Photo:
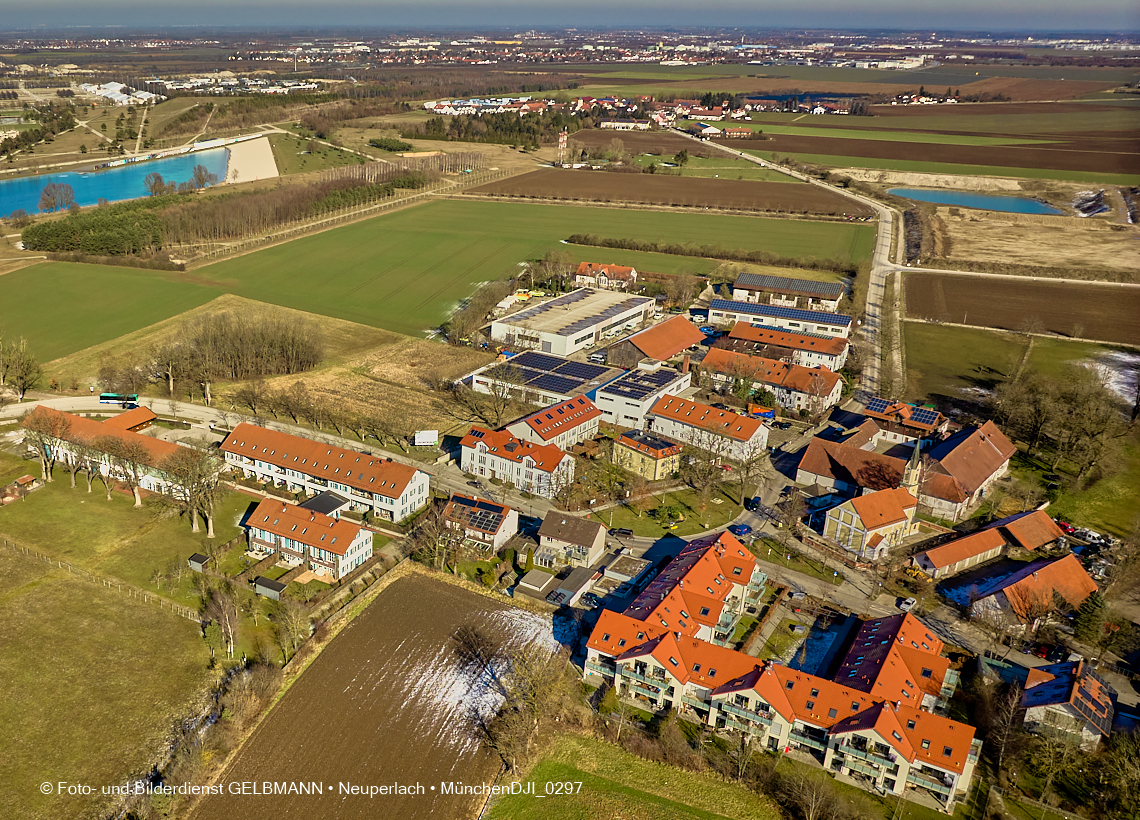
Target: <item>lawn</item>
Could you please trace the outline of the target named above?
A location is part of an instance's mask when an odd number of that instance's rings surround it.
[[[487,816],[489,820],[593,820],[597,818],[636,818],[640,820],[717,820],[724,818],[776,819],[781,814],[769,801],[743,787],[725,782],[712,774],[692,773],[663,764],[646,761],[605,742],[576,736],[565,735],[558,738],[523,783],[534,783],[535,796],[513,795],[497,799]],[[566,782],[581,783],[575,794],[545,796],[547,787]]]
[[[742,508],[735,498],[735,487],[729,487],[727,492],[723,490],[714,495],[704,513],[699,510],[699,499],[693,490],[684,490],[653,497],[654,505],[650,507],[639,517],[636,511],[623,506],[607,509],[588,516],[603,523],[608,527],[631,529],[636,536],[659,537],[668,533],[683,537],[693,535],[725,526],[741,513]],[[669,507],[678,508],[685,518],[672,530],[667,529],[666,522],[655,517],[656,510]]]
[[[882,159],[861,157],[762,151],[745,149],[745,152],[769,161],[777,162],[785,156],[790,156],[802,163],[842,168],[862,168],[890,170],[912,173],[947,174],[967,176],[983,176],[1038,179],[1124,185],[1140,185],[1140,175],[1133,175],[1045,169],[971,165],[910,160]]]
[[[924,402],[935,401],[944,396],[960,400],[967,395],[977,400],[1012,373],[1024,353],[1026,344],[1023,337],[993,331],[911,322],[903,322],[902,326],[906,357],[907,379],[906,400]]]
[[[184,563],[191,553],[203,550],[204,533],[192,534],[188,523],[156,500],[146,499],[141,509],[134,509],[131,496],[115,492],[108,503],[102,483],[96,482],[92,493],[88,495],[84,478],[79,474],[75,490],[70,488],[70,474],[60,466],[55,469],[55,481],[32,493],[23,501],[0,508],[0,533],[21,544],[97,574],[103,573],[145,589],[159,591],[149,580],[156,569],[165,569],[174,559]],[[228,493],[219,504],[215,520],[216,540],[222,544],[241,533],[238,523],[254,499],[241,493]],[[187,577],[175,592],[165,588],[161,591],[181,603],[193,606],[198,602]]]
[[[1137,500],[1140,495],[1140,443],[1135,432],[1130,438],[1126,439],[1121,451],[1120,470],[1107,478],[1102,478],[1083,490],[1067,492],[1049,507],[1050,515],[1062,517],[1080,526],[1086,526],[1100,532],[1105,532],[1120,536],[1127,536],[1135,528],[1137,513]]]
[[[829,568],[826,564],[802,554],[792,547],[784,547],[777,541],[766,537],[749,546],[753,554],[762,559],[780,565],[791,571],[798,572],[835,585],[841,585],[845,579],[843,574]]]
[[[365,158],[319,143],[312,143],[316,149],[310,153],[309,146],[311,141],[307,138],[278,133],[268,136],[278,170],[281,175],[288,175],[322,170],[349,165],[362,164],[366,162]]]
[[[5,625],[0,640],[0,721],[6,740],[0,763],[0,815],[9,818],[47,818],[103,816],[101,789],[147,773],[172,725],[187,715],[195,694],[206,682],[207,651],[196,624],[154,606],[87,582],[33,558],[5,553],[0,581],[0,621]],[[62,781],[93,785],[95,794],[87,798],[41,794],[38,783]]]
[[[791,630],[791,626],[800,622],[793,619],[784,619],[770,635],[761,652],[761,656],[768,659],[779,659],[798,641],[806,637],[794,634]]]
[[[711,158],[691,157],[680,170],[683,177],[718,177],[728,179],[737,179],[779,182],[794,184],[803,184],[798,180],[780,172],[746,160],[715,156]],[[672,164],[672,157],[647,154],[641,154],[634,159],[639,165],[646,166],[655,163],[661,166],[663,162]],[[660,170],[674,172],[676,168]]]

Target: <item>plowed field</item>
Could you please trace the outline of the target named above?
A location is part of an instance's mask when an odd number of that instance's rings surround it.
[[[467,726],[466,714],[485,695],[454,663],[451,636],[456,627],[471,620],[511,641],[549,640],[550,624],[536,617],[449,585],[414,575],[395,581],[348,627],[332,641],[276,705],[220,779],[226,794],[207,797],[192,816],[197,820],[263,820],[325,818],[332,820],[410,820],[414,818],[456,818],[472,816],[483,798],[441,794],[441,781],[460,781],[477,786],[495,777],[499,759],[482,749]],[[321,794],[232,794],[227,783],[317,783],[322,785]],[[423,785],[424,795],[391,795],[341,794],[340,783],[367,787]]]
[[[905,276],[907,316],[915,318],[1010,330],[1022,329],[1027,320],[1040,322],[1040,331],[1116,343],[1140,344],[1140,287],[1092,285],[973,276],[914,273]]]
[[[808,185],[742,180],[734,180],[560,169],[552,168],[494,182],[471,189],[467,193],[481,195],[561,199],[600,202],[622,202],[720,209],[827,215],[870,216],[872,210],[831,191]]]
[[[702,148],[698,143],[674,133],[665,131],[636,132],[621,132],[605,129],[580,130],[569,137],[570,141],[589,147],[607,147],[615,138],[620,140],[628,151],[635,153],[643,153],[665,155],[673,155],[685,149],[692,155],[709,155],[713,149]]]

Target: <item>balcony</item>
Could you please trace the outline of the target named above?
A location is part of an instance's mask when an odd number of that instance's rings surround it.
[[[648,676],[635,672],[631,667],[620,667],[621,676],[627,678],[645,683],[652,684],[656,686],[662,686],[666,685],[666,681],[664,677]]]
[[[968,755],[968,762],[976,764],[981,754],[983,743],[980,739],[976,739],[972,742],[970,751]]]
[[[952,788],[944,783],[941,779],[927,775],[916,770],[911,770],[907,776],[907,782],[914,785],[933,791],[939,794],[949,796],[951,793]]]
[[[759,726],[738,721],[731,718],[726,718],[724,728],[735,731],[744,732],[762,738],[767,734],[767,727],[763,725]]]
[[[661,697],[662,692],[654,687],[634,683],[629,686],[629,691],[633,693],[638,693],[646,697],[655,702]]]
[[[853,759],[849,755],[844,758],[840,764],[852,770],[857,771],[877,779],[881,775],[883,774],[882,770]]]
[[[789,740],[809,747],[821,751],[825,751],[827,747],[826,741],[808,735],[796,730],[792,730],[789,734]]]
[[[960,675],[958,671],[954,670],[948,670],[944,679],[943,685],[940,691],[939,697],[947,700],[952,697],[958,686]]]
[[[707,710],[711,707],[709,703],[687,695],[682,695],[681,698],[682,703],[694,708]]]
[[[770,715],[763,713],[749,710],[735,705],[725,701],[716,701],[718,708],[727,713],[744,719],[749,721],[762,723],[766,726],[772,726],[773,719]]]
[[[585,668],[588,673],[592,672],[592,673],[611,678],[615,676],[615,671],[613,667],[608,667],[604,665],[588,661],[585,665]]]
[[[864,760],[876,765],[883,766],[890,766],[895,763],[895,759],[886,755],[873,751],[860,749],[852,745],[841,745],[838,750],[842,752],[845,756],[850,756]]]

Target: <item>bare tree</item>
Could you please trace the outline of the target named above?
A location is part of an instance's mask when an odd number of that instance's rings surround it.
[[[205,609],[206,617],[218,625],[224,641],[228,657],[233,658],[240,616],[236,593],[229,581],[210,590]]]
[[[990,716],[990,728],[987,738],[987,743],[993,755],[997,770],[1001,771],[1008,753],[1016,744],[1020,727],[1022,689],[1020,685],[1012,684],[997,698]]]
[[[310,634],[311,621],[307,608],[299,602],[290,598],[284,598],[275,604],[271,615],[278,644],[286,661],[292,658]]]
[[[145,444],[137,439],[109,435],[100,437],[95,440],[95,446],[107,455],[109,468],[130,488],[134,498],[134,507],[142,507],[140,484],[152,462],[152,456]]]
[[[64,414],[48,409],[37,408],[23,415],[21,422],[24,432],[24,442],[35,451],[40,460],[44,482],[53,482],[52,470],[58,458],[58,446],[69,438],[71,427],[70,421]]]
[[[706,515],[706,526],[708,521],[708,509],[711,499],[725,480],[726,474],[722,467],[722,461],[731,453],[732,441],[723,435],[707,430],[699,430],[688,440],[691,445],[682,473],[686,481],[697,493],[700,510]]]
[[[1047,732],[1036,739],[1030,755],[1030,763],[1043,776],[1044,780],[1040,800],[1046,802],[1056,779],[1072,769],[1078,759],[1079,747],[1071,735],[1063,732]]]
[[[37,359],[28,348],[26,340],[22,338],[13,345],[9,345],[4,354],[5,364],[5,380],[11,384],[20,401],[24,399],[28,391],[34,389],[39,383],[42,378],[43,370]]]
[[[224,491],[220,476],[223,464],[208,446],[181,446],[160,462],[158,467],[166,480],[166,495],[190,520],[193,532],[199,532],[199,515],[206,519],[207,527],[207,538],[214,538],[214,506]]]

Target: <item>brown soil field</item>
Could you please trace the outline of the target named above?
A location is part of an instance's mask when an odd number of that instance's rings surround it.
[[[1066,102],[1012,102],[1010,103],[966,103],[956,104],[950,107],[915,105],[877,105],[872,108],[874,116],[895,119],[913,117],[928,117],[934,114],[952,113],[955,117],[1008,115],[1080,113],[1094,111],[1120,111],[1119,106],[1103,104]]]
[[[1126,153],[1102,153],[1064,148],[1024,146],[969,146],[785,135],[773,135],[765,141],[750,141],[747,147],[752,150],[792,154],[796,153],[989,166],[1128,174],[1140,174],[1140,154],[1134,150]],[[739,149],[740,141],[716,140]]]
[[[471,194],[499,196],[547,198],[608,202],[615,201],[648,204],[827,215],[872,215],[871,209],[817,186],[756,181],[560,169],[552,168],[486,184],[469,190]]]
[[[673,155],[682,150],[688,150],[692,156],[711,156],[710,149],[701,150],[700,145],[690,140],[671,132],[621,132],[599,129],[591,129],[579,131],[569,136],[569,141],[577,143],[588,148],[608,146],[613,139],[620,139],[628,151],[635,153],[666,155]]]
[[[411,820],[430,817],[442,820],[474,816],[483,798],[440,794],[440,782],[454,780],[476,785],[492,780],[498,769],[498,758],[480,747],[465,721],[470,706],[487,703],[485,691],[455,666],[451,636],[457,627],[474,620],[503,639],[522,644],[534,639],[549,643],[550,625],[540,618],[442,582],[415,575],[397,580],[322,651],[265,718],[216,782],[316,782],[324,785],[321,795],[210,795],[197,806],[193,820],[277,820],[281,818],[327,818],[339,820]],[[340,794],[340,782],[363,787],[422,784],[424,795],[376,796]]]
[[[1104,220],[1072,217],[1007,214],[959,208],[939,207],[936,211],[939,226],[948,240],[948,249],[942,254],[950,259],[1002,264],[1007,263],[1057,267],[1110,269],[1130,273],[1140,270],[1140,245],[1137,228],[1131,226],[1121,229]]]
[[[1140,288],[1003,279],[981,276],[912,273],[904,277],[907,317],[1010,330],[1020,329],[1026,320],[1039,320],[1044,332],[1114,343],[1140,344]]]

